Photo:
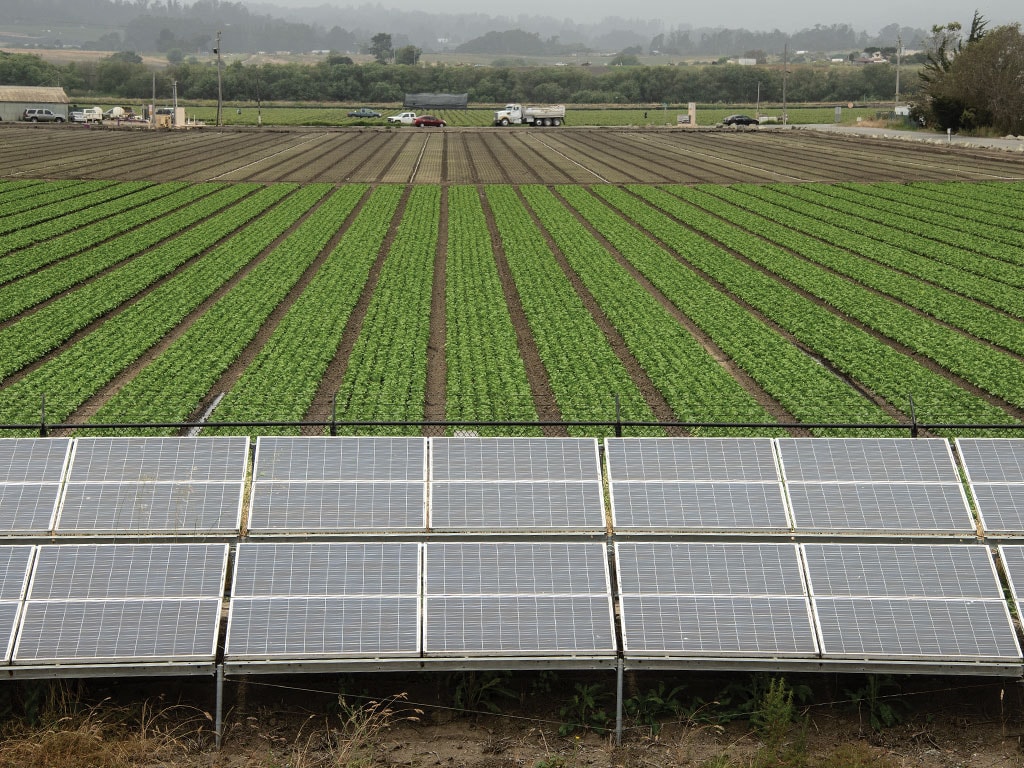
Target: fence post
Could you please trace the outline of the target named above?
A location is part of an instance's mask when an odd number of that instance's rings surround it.
[[[47,437],[46,418],[45,392],[41,396],[41,410],[40,433],[40,437]]]
[[[332,398],[332,410],[331,414],[330,435],[335,436],[337,435],[336,420],[336,402],[337,392]]]
[[[617,392],[614,396],[615,404],[615,437],[622,437],[621,409],[620,398]]]
[[[918,426],[917,424],[915,407],[912,395],[908,395],[911,421],[911,437],[918,437]]]

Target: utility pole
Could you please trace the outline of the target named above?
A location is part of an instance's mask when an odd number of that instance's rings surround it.
[[[221,52],[221,45],[222,31],[216,32],[216,45],[214,52],[217,57],[216,63],[217,65],[217,103],[216,124],[218,127],[222,125],[222,112],[223,106],[222,91]]]
[[[256,87],[257,111],[257,127],[262,127],[261,108],[260,86],[259,71],[259,65],[257,65],[255,69]]]
[[[902,44],[901,35],[898,35],[897,42],[896,59],[896,82],[895,91],[894,114],[899,105],[900,97],[900,72],[901,62]]]
[[[784,125],[788,124],[787,103],[787,89],[788,67],[788,43],[784,44],[783,67],[783,87],[782,91],[783,103],[783,112],[782,116]]]

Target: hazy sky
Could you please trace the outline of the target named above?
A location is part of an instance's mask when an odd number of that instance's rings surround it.
[[[895,3],[890,0],[861,0],[857,2],[815,2],[811,0],[793,0],[789,2],[762,0],[735,0],[731,2],[697,2],[683,3],[670,0],[518,0],[504,3],[482,3],[476,0],[379,0],[374,5],[402,10],[418,10],[430,13],[479,13],[496,17],[515,17],[521,15],[541,15],[587,23],[611,16],[644,20],[659,19],[669,28],[681,25],[738,28],[763,31],[775,29],[791,32],[818,24],[827,25],[845,23],[872,34],[889,24],[928,29],[933,25],[956,21],[968,26],[976,7],[994,25],[1024,20],[1024,11],[1019,0],[988,0],[983,6],[956,0],[916,0]],[[343,7],[362,6],[362,2],[342,2],[338,0],[267,0],[276,5],[293,8],[326,5]]]

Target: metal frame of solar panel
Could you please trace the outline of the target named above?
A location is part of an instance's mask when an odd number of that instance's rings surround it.
[[[216,669],[217,645],[229,550],[227,543],[109,543],[44,545],[37,548],[12,659],[11,675],[26,677],[52,677],[213,674]]]
[[[75,439],[55,529],[58,535],[94,538],[98,536],[236,536],[240,530],[249,441],[249,437],[88,437]]]
[[[962,539],[975,536],[977,531],[948,441],[940,438],[776,438],[788,502],[797,534],[848,536],[948,537]]]
[[[248,520],[248,536],[258,538],[304,534],[422,533],[426,528],[427,490],[427,438],[377,437],[261,437],[257,438]]]
[[[823,659],[880,663],[901,671],[904,664],[918,672],[1020,676],[1023,670],[1021,650],[989,548],[979,544],[897,544],[821,542],[801,544],[807,566],[812,605]]]
[[[675,541],[617,541],[615,550],[625,663],[628,668],[650,667],[724,669],[797,669],[820,660],[799,550],[794,543]]]
[[[957,438],[955,441],[976,506],[978,517],[986,537],[1013,538],[1024,536],[1024,438]]]
[[[502,438],[430,437],[430,506],[429,525],[432,532],[485,534],[570,533],[599,536],[606,528],[602,479],[597,440],[592,438]]]
[[[538,665],[592,668],[614,665],[617,651],[607,551],[603,542],[519,540],[515,541],[433,541],[426,544],[424,568],[424,657],[482,657],[489,668]]]
[[[46,536],[53,530],[57,514],[62,482],[70,458],[72,442],[69,438],[0,438],[0,537],[20,538]]]
[[[369,662],[387,667],[413,658],[419,664],[421,628],[420,599],[421,595],[422,543],[408,541],[358,542],[319,541],[291,542],[243,542],[237,546],[224,657],[225,671],[245,674],[303,670],[303,663],[320,670],[356,668]]]
[[[20,619],[36,547],[31,545],[0,545],[0,642],[3,642],[3,663],[8,664],[11,659],[16,630]]]
[[[613,527],[617,533],[716,533],[734,535],[767,534],[789,534],[791,526],[773,442],[771,438],[605,438],[605,449]]]

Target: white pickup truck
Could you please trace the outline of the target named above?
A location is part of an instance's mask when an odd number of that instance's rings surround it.
[[[389,124],[405,124],[412,125],[417,116],[415,112],[404,112],[398,115],[388,116],[386,119]]]

